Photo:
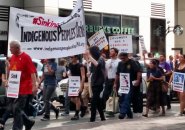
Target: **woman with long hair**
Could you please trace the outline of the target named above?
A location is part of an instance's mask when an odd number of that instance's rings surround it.
[[[146,113],[142,115],[145,117],[148,117],[149,109],[155,108],[156,110],[158,109],[159,111],[160,106],[162,106],[162,115],[165,115],[165,110],[163,106],[164,105],[161,105],[162,95],[162,91],[161,82],[163,79],[163,75],[161,71],[158,66],[158,62],[157,64],[156,60],[151,60],[150,65],[149,63],[149,68],[147,72],[147,80],[149,83],[147,92],[147,96]]]
[[[179,63],[175,68],[174,72],[185,73],[185,55],[180,55],[179,58]],[[185,110],[185,90],[182,92],[178,92],[179,99],[180,103],[180,116],[184,115],[185,113],[184,108]],[[170,85],[173,79],[173,75],[172,75],[170,80],[169,83]]]
[[[99,48],[96,46],[92,46],[94,47],[90,47],[89,49],[90,55],[87,51],[86,55],[91,63],[91,75],[92,73],[91,79],[92,93],[91,108],[91,113],[90,122],[94,122],[96,118],[96,109],[97,109],[100,115],[101,121],[104,121],[105,119],[104,113],[103,110],[102,99],[100,97],[100,93],[101,93],[103,89],[103,85],[105,80],[105,62],[101,55]]]

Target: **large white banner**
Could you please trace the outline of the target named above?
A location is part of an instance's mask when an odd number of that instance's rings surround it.
[[[8,81],[8,82],[7,97],[14,98],[18,98],[19,93],[20,83],[21,71],[10,71]]]
[[[63,57],[80,54],[85,52],[86,44],[86,34],[84,17],[84,13],[82,4],[82,0],[78,0],[78,1],[70,16],[66,17],[60,17],[43,14],[37,13],[11,7],[10,9],[9,26],[9,37],[8,41],[10,42],[12,40],[17,40],[21,42],[21,46],[22,50],[26,52],[33,58],[41,59],[52,58],[58,58]]]
[[[119,35],[115,36],[110,36],[109,39],[109,47],[112,48],[116,48],[120,51],[119,52],[129,53],[133,53],[132,37],[132,36],[133,35]]]
[[[173,90],[179,92],[183,92],[185,87],[184,88],[185,77],[185,73],[182,73],[174,72],[173,77]]]
[[[108,43],[108,42],[104,32],[103,29],[101,29],[88,39],[88,41],[91,47],[92,46],[98,46],[101,51],[106,45],[107,47]]]

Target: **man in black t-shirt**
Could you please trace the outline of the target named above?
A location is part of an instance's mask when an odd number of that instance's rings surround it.
[[[117,90],[119,89],[120,85],[122,84],[127,84],[127,86],[130,87],[128,93],[124,93],[120,91],[119,92],[120,97],[119,101],[120,105],[120,112],[119,119],[124,119],[127,114],[128,119],[129,118],[133,118],[133,114],[132,113],[130,104],[131,100],[131,96],[133,92],[134,87],[136,87],[140,85],[141,77],[141,70],[137,64],[136,63],[136,62],[131,59],[128,58],[128,54],[126,53],[120,53],[119,57],[120,57],[121,60],[118,65],[117,70],[114,86],[114,89]],[[130,82],[130,84],[128,84],[129,82],[124,82],[119,80],[120,78],[120,74],[125,74],[129,75]],[[118,81],[120,84],[118,86]]]
[[[84,66],[80,63],[79,62],[78,56],[76,55],[74,56],[72,56],[71,59],[71,63],[69,65],[69,76],[80,76],[81,81],[80,85],[81,84],[79,91],[79,96],[75,97],[70,97],[72,102],[74,102],[76,105],[76,111],[74,117],[71,118],[71,120],[78,120],[79,118],[79,113],[81,106],[81,102],[80,98],[81,99],[80,97],[82,92],[83,92],[85,79],[85,70]]]

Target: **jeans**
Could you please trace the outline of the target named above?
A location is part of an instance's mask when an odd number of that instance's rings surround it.
[[[99,113],[102,120],[106,119],[105,118],[103,110],[102,101],[101,97],[100,99],[100,94],[103,89],[103,85],[99,86],[92,86],[92,92],[93,94],[91,102],[91,116],[90,120],[93,121],[95,121],[96,117],[96,109],[97,109]]]
[[[68,95],[68,88],[65,94],[65,110],[64,108],[65,113],[69,113],[70,111],[70,97]]]
[[[54,110],[55,111],[56,110],[54,106],[50,103],[50,101],[54,92],[55,92],[56,86],[57,85],[45,85],[43,91],[44,96],[45,108],[45,115],[51,116],[50,115],[50,108]]]
[[[128,117],[132,116],[132,113],[130,103],[131,93],[130,92],[127,94],[122,94],[119,99],[120,113],[120,114],[124,116],[127,115]]]

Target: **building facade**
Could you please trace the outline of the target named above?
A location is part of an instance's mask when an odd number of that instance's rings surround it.
[[[87,36],[88,38],[100,29],[104,29],[104,31],[107,37],[109,36],[123,34],[129,34],[133,35],[134,53],[138,53],[139,47],[138,36],[143,36],[146,47],[148,52],[161,53],[165,53],[169,55],[173,52],[170,48],[174,48],[174,34],[170,33],[166,35],[166,29],[170,21],[170,26],[174,26],[174,14],[175,4],[174,0],[84,0],[85,16]],[[11,4],[8,6],[13,6],[23,8],[31,11],[59,16],[64,17],[70,14],[71,11],[76,3],[76,0],[16,0],[19,1],[19,5],[16,5],[18,3]],[[14,1],[12,0],[4,0],[0,4],[7,1]],[[3,29],[7,31],[9,29]],[[2,25],[1,26],[6,27]]]
[[[181,25],[184,29],[185,27],[185,1],[183,0],[175,0],[175,25]],[[183,34],[179,36],[175,36],[175,47],[177,51],[178,49],[184,51],[181,53],[185,52],[185,33],[183,33]]]

